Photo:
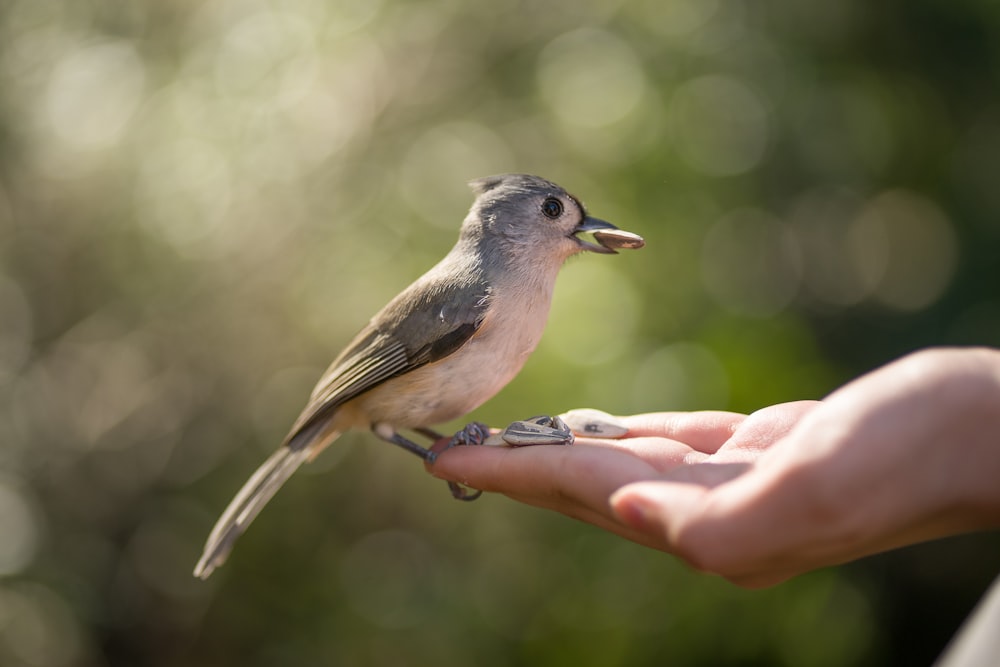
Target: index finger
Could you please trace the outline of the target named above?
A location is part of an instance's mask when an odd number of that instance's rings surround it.
[[[553,498],[585,505],[607,511],[607,498],[618,488],[628,483],[658,478],[659,470],[629,451],[592,444],[579,443],[571,446],[481,447],[455,447],[444,452],[426,469],[434,476],[486,491],[498,492],[514,496],[535,498],[537,502]]]

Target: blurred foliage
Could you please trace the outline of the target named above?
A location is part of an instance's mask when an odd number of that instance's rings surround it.
[[[997,536],[973,536],[912,548],[752,593],[689,571],[673,559],[496,496],[468,506],[453,502],[413,459],[363,434],[347,436],[279,493],[224,569],[204,584],[189,575],[213,521],[242,481],[279,441],[326,363],[379,306],[448,250],[471,198],[464,181],[491,173],[523,170],[553,179],[585,199],[593,213],[647,237],[643,252],[574,259],[561,277],[547,337],[518,380],[473,416],[494,424],[585,405],[623,413],[667,409],[754,409],[777,401],[820,397],[851,377],[918,347],[940,344],[1000,344],[1000,4],[988,1],[646,0],[480,3],[451,0],[235,0],[135,2],[6,0],[0,17],[0,664],[43,667],[122,665],[762,665],[929,664],[997,570]]]

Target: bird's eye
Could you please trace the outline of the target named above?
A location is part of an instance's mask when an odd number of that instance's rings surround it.
[[[554,219],[560,216],[563,211],[563,206],[560,200],[553,197],[545,199],[541,206],[541,210],[544,215],[550,219]]]

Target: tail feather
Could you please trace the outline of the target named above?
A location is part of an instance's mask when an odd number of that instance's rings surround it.
[[[302,464],[311,458],[314,448],[308,447],[296,450],[283,445],[263,463],[244,485],[227,507],[208,537],[201,557],[194,570],[194,575],[202,579],[207,579],[215,569],[224,563],[238,538],[278,490]]]

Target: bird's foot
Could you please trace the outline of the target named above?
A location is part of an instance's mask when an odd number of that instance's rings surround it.
[[[473,489],[463,486],[458,483],[449,481],[447,484],[453,498],[463,501],[473,501],[479,498],[483,493],[481,490]]]
[[[479,422],[471,422],[453,436],[444,449],[460,446],[501,445],[513,447],[540,445],[572,445],[576,439],[572,428],[559,416],[552,417],[543,415],[520,421],[513,422],[499,433],[491,436],[489,427]],[[466,501],[474,500],[481,495],[481,491],[469,489],[455,482],[449,482],[448,486],[454,498]]]
[[[444,449],[449,449],[456,446],[476,446],[484,444],[490,435],[490,428],[486,425],[480,422],[471,422],[465,426],[452,437]]]
[[[480,422],[471,422],[456,433],[446,445],[444,450],[459,446],[475,446],[482,445],[490,436],[490,430],[488,426]],[[465,501],[473,501],[482,495],[482,491],[470,489],[455,482],[448,482],[448,487],[454,499]]]

